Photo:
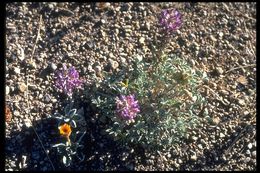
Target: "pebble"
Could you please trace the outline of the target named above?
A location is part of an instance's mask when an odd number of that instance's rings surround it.
[[[250,149],[253,147],[252,143],[250,143],[246,146]]]
[[[220,138],[224,138],[226,136],[222,133],[220,133]]]
[[[31,121],[27,119],[24,119],[24,125],[28,128],[32,126]]]
[[[142,36],[139,40],[140,45],[141,44],[144,44],[145,42],[145,38],[143,37]]]
[[[10,90],[9,86],[6,86],[5,89],[5,94],[8,95],[10,91]]]
[[[28,65],[32,68],[36,68],[36,65],[35,61],[31,60],[28,62]]]
[[[57,65],[53,63],[50,64],[50,68],[53,72],[54,71],[57,69]]]
[[[193,136],[190,138],[194,141],[197,141],[198,139],[198,137],[194,136]]]
[[[17,57],[22,61],[25,59],[24,51],[23,48],[20,48],[20,56]]]
[[[171,154],[169,152],[167,155],[168,158],[171,158]]]
[[[109,63],[113,70],[117,69],[119,67],[119,63],[116,61],[112,61],[114,60],[109,59]]]
[[[203,148],[202,144],[198,144],[198,148],[200,149],[204,149]]]
[[[212,120],[213,124],[215,125],[219,124],[220,120],[220,118],[218,117],[214,117]]]
[[[27,88],[26,84],[22,83],[19,85],[19,91],[21,92],[25,92]]]
[[[20,73],[20,69],[16,67],[14,67],[14,72],[19,75]]]
[[[173,163],[176,168],[179,168],[180,167],[180,163],[179,165],[178,163],[174,161]]]
[[[45,102],[50,102],[51,100],[51,96],[48,94],[46,94],[44,98]]]
[[[195,154],[191,156],[191,160],[194,161],[198,160],[197,159],[197,158],[196,154]]]
[[[223,74],[224,71],[223,70],[221,67],[216,67],[216,71],[219,75]]]
[[[20,115],[19,111],[15,110],[13,113],[14,116],[19,116]]]
[[[251,154],[250,150],[246,150],[246,154],[249,155]]]
[[[255,158],[256,158],[256,151],[253,151],[252,153],[252,157]]]
[[[223,37],[224,33],[222,32],[218,32],[218,35],[221,39]]]
[[[244,106],[245,105],[245,101],[241,99],[240,100],[239,98],[238,103],[240,106]]]

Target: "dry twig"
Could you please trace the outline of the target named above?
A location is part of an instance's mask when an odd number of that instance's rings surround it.
[[[47,157],[54,171],[55,171],[55,168],[50,158],[49,157],[47,152],[36,130],[33,125],[32,121],[30,119],[32,126],[33,130],[35,133]],[[34,45],[33,50],[31,55],[30,60],[32,60],[35,50],[38,40],[40,36],[40,30],[42,21],[42,17],[40,14],[40,17],[38,29],[36,40]],[[29,95],[28,84],[28,76],[27,74],[26,81],[27,88],[26,97],[27,103],[27,107],[28,115],[30,111],[28,110],[30,109],[28,95]],[[27,69],[26,70],[27,72]]]

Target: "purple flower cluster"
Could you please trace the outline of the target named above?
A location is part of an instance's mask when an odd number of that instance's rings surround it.
[[[140,108],[136,99],[135,101],[134,95],[125,96],[123,95],[119,95],[121,96],[116,98],[117,111],[118,115],[124,119],[129,120],[131,120],[135,118],[137,114],[138,113],[140,112]]]
[[[175,31],[180,28],[180,27],[182,23],[181,19],[181,15],[177,10],[173,9],[164,9],[166,10],[162,10],[161,15],[159,21],[160,25],[168,32],[172,32]]]
[[[82,82],[79,78],[79,74],[77,70],[73,66],[68,69],[67,68],[65,64],[63,64],[63,68],[59,71],[56,74],[55,79],[56,77],[55,83],[56,87],[60,89],[64,92],[69,95],[72,94],[73,89],[81,86]]]

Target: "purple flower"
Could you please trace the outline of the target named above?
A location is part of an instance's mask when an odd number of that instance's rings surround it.
[[[138,113],[140,112],[140,108],[136,99],[135,101],[134,95],[131,95],[127,96],[121,95],[121,96],[116,98],[116,107],[117,105],[116,111],[120,117],[127,120],[131,120],[135,118],[137,114]]]
[[[161,15],[159,21],[160,25],[168,32],[172,32],[175,31],[180,28],[180,27],[182,23],[181,19],[181,15],[177,10],[173,9],[164,9],[166,10],[162,10]]]
[[[56,77],[55,83],[56,87],[60,89],[64,92],[69,95],[71,95],[73,90],[74,89],[81,86],[82,82],[79,78],[79,74],[77,70],[73,66],[68,69],[67,68],[65,64],[63,64],[63,68],[59,71],[56,74],[55,79]]]

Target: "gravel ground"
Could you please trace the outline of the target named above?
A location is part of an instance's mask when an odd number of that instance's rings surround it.
[[[181,28],[176,34],[172,42],[167,45],[167,52],[175,53],[188,61],[192,67],[206,71],[209,78],[200,90],[207,99],[208,103],[205,108],[213,122],[204,121],[200,127],[191,131],[190,139],[172,147],[171,151],[149,153],[139,147],[123,147],[108,138],[100,133],[101,124],[96,120],[95,111],[79,96],[78,107],[83,106],[88,117],[88,133],[84,140],[86,158],[84,162],[74,164],[69,170],[237,170],[256,170],[256,7],[256,3],[131,3],[36,3],[20,2],[6,4],[6,102],[12,113],[11,121],[6,123],[6,160],[5,170],[52,170],[50,162],[42,148],[38,136],[57,170],[63,169],[51,147],[58,138],[55,123],[52,119],[48,119],[47,115],[63,109],[62,96],[55,89],[53,85],[54,71],[64,63],[71,64],[77,68],[86,81],[90,82],[94,79],[102,80],[102,71],[116,71],[126,68],[131,68],[132,58],[137,55],[151,57],[150,49],[153,39],[160,36],[157,24],[157,16],[163,8],[176,8],[182,13],[184,22]]]

